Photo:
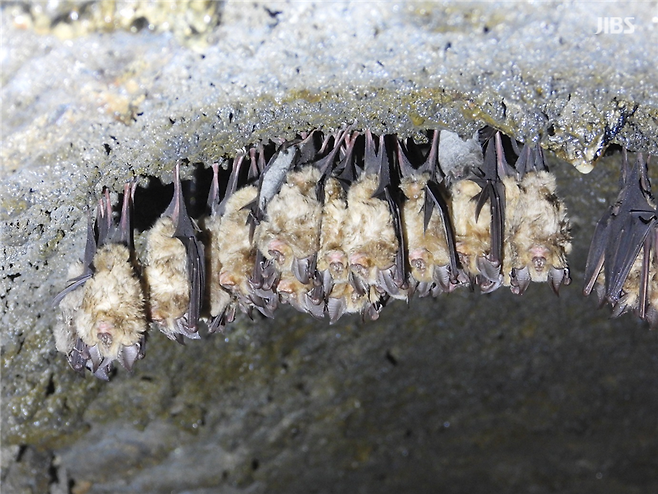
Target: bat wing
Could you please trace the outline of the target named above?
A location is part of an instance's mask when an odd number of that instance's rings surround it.
[[[173,236],[181,241],[185,247],[186,251],[189,288],[189,305],[187,315],[186,327],[191,333],[196,333],[198,325],[205,287],[205,266],[204,247],[196,237],[197,228],[187,213],[182,191],[179,172],[179,162],[175,166],[174,189],[174,197],[165,214],[171,216],[176,226]]]
[[[189,306],[187,314],[187,328],[193,332],[196,332],[200,315],[205,287],[205,278],[204,245],[193,235],[175,235],[185,246],[187,257],[187,262],[188,278],[190,286],[189,301]]]
[[[86,281],[93,276],[93,261],[97,248],[94,230],[94,226],[92,222],[91,216],[88,217],[87,237],[83,262],[84,269],[82,274],[74,278],[67,281],[67,286],[55,296],[52,302],[52,306],[56,306],[70,293],[86,283]]]
[[[433,209],[436,208],[437,212],[441,215],[443,227],[450,258],[450,276],[456,281],[457,274],[461,270],[461,266],[457,252],[454,231],[450,217],[448,206],[440,185],[431,180],[427,182],[425,190],[426,194],[425,213],[425,228],[427,228]],[[433,203],[428,205],[428,201]]]
[[[407,263],[408,255],[406,242],[404,237],[399,203],[393,197],[388,186],[384,190],[385,196],[393,222],[393,226],[398,245],[396,253],[395,268],[395,272],[393,276],[393,281],[398,288],[407,287],[408,271]]]
[[[638,160],[626,175],[625,182],[618,204],[613,209],[614,213],[610,222],[610,233],[605,250],[604,270],[606,278],[606,297],[612,303],[617,302],[624,284],[632,267],[650,232],[655,228],[657,219],[656,211],[651,194],[646,162],[638,154]]]

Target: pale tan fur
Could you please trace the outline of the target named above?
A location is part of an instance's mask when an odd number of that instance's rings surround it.
[[[346,282],[349,274],[349,264],[344,247],[344,231],[347,214],[347,194],[337,179],[328,177],[325,184],[325,202],[322,213],[321,225],[320,246],[318,254],[317,267],[319,271],[329,270],[334,283]]]
[[[246,186],[235,192],[226,203],[226,207],[219,230],[217,248],[221,269],[219,275],[219,280],[223,287],[233,294],[247,296],[250,290],[249,279],[253,273],[256,251],[249,238],[250,227],[247,221],[249,214],[249,209],[242,209],[251,202],[256,199],[258,192],[257,188],[253,186]]]
[[[429,283],[433,281],[434,266],[445,266],[451,263],[441,215],[435,209],[425,232],[424,225],[424,208],[426,192],[424,188],[429,178],[428,172],[421,175],[413,175],[402,179],[400,186],[407,199],[402,210],[402,222],[407,240],[409,261],[411,269],[411,274],[416,281]]]
[[[178,333],[176,321],[184,316],[189,306],[189,296],[190,286],[187,267],[187,256],[184,244],[178,239],[173,236],[175,229],[173,221],[170,217],[164,216],[158,220],[148,233],[146,245],[146,264],[144,275],[147,286],[151,319],[158,324],[160,329],[166,334],[172,336]]]
[[[375,285],[377,281],[377,270],[389,269],[395,262],[398,245],[388,204],[383,200],[371,197],[378,187],[379,177],[375,175],[363,175],[350,188],[347,196],[348,206],[344,232],[345,236],[345,249],[348,255],[352,270],[358,275],[369,285]],[[359,268],[355,272],[355,265],[361,265],[363,269]]]
[[[84,286],[81,286],[66,295],[59,304],[60,311],[58,317],[57,325],[54,329],[54,335],[56,347],[58,351],[68,355],[73,347],[78,336],[76,326],[76,315],[81,308],[84,292]],[[69,267],[68,278],[70,280],[83,274],[84,268],[82,262],[76,262]]]
[[[130,261],[130,253],[127,247],[121,244],[107,244],[98,250],[93,261],[95,275],[85,283],[82,304],[75,320],[75,326],[82,341],[90,347],[97,345],[101,356],[111,359],[116,359],[122,347],[132,345],[138,342],[147,328],[147,324],[144,306],[144,296],[140,282]]]
[[[219,278],[222,266],[220,259],[220,246],[222,217],[218,215],[214,215],[206,220],[205,227],[209,235],[209,241],[210,247],[207,251],[207,265],[209,268],[207,272],[208,287],[210,307],[210,315],[214,317],[222,313],[231,302],[231,295],[220,285]]]
[[[555,176],[545,171],[526,174],[520,184],[520,195],[517,207],[512,211],[508,208],[510,219],[509,240],[513,253],[510,268],[519,268],[528,267],[533,282],[547,282],[550,267],[561,269],[568,267],[566,257],[571,251],[569,222],[564,204],[555,194],[556,190]],[[542,264],[541,258],[546,259]]]
[[[346,304],[345,313],[350,314],[361,313],[368,302],[368,298],[364,295],[358,295],[353,286],[348,281],[343,283],[339,283],[334,286],[330,295],[330,298],[339,299],[344,299]]]
[[[618,303],[622,305],[623,312],[639,309],[639,295],[643,257],[642,249],[634,262],[624,283],[622,289],[622,295]],[[649,293],[647,298],[651,306],[652,298],[653,284],[650,280],[648,289]]]
[[[456,247],[465,268],[471,276],[480,273],[477,264],[477,258],[485,256],[489,254],[491,247],[490,231],[491,221],[490,204],[484,204],[476,221],[475,214],[477,201],[472,199],[482,190],[478,184],[469,180],[461,180],[454,183],[451,188],[452,200],[452,208],[451,215],[455,232]]]
[[[519,202],[522,192],[519,183],[515,177],[507,176],[502,179],[505,189],[505,227],[503,249],[503,262],[501,271],[503,275],[503,286],[510,286],[511,282],[511,270],[515,267],[520,267],[515,260],[516,256],[516,252],[513,243],[513,239],[516,229],[516,224],[518,223],[517,216],[522,213],[519,207]]]
[[[321,213],[321,205],[317,199],[315,191],[315,187],[320,178],[320,172],[316,167],[308,166],[299,171],[289,172],[279,193],[271,199],[266,209],[266,219],[256,228],[255,241],[258,248],[265,257],[269,259],[273,258],[271,251],[274,246],[284,255],[275,259],[277,268],[281,271],[290,271],[293,258],[303,259],[317,252],[319,248]]]

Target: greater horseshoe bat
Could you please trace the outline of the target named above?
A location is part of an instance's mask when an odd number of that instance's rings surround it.
[[[371,134],[366,130],[365,157],[365,169],[359,178],[350,185],[347,194],[347,218],[344,229],[345,247],[354,279],[367,287],[376,286],[380,293],[389,295],[396,298],[407,299],[408,293],[406,285],[404,242],[398,203],[392,198],[388,156],[383,135],[379,139],[378,153]]]
[[[510,177],[503,178],[506,194],[507,209],[505,223],[505,255],[504,264],[505,284],[510,286],[512,293],[521,294],[527,289],[530,282],[548,282],[557,295],[561,284],[570,284],[569,270],[566,257],[571,250],[569,223],[564,205],[556,194],[555,176],[547,170],[542,159],[533,165],[534,171],[521,164],[524,175],[520,182]]]
[[[440,131],[433,131],[430,149],[424,162],[419,168],[414,168],[405,155],[402,145],[398,140],[398,162],[402,176],[400,187],[406,197],[402,211],[402,217],[407,244],[411,278],[416,282],[415,291],[421,298],[431,293],[449,292],[463,282],[455,245],[453,229],[445,196],[448,195],[442,189],[442,185],[437,178],[438,166],[437,157]]]
[[[143,357],[147,324],[144,306],[144,296],[139,279],[134,267],[134,251],[130,218],[135,183],[128,183],[124,188],[123,206],[118,230],[113,222],[111,202],[107,188],[100,201],[96,221],[98,236],[94,242],[94,229],[89,225],[86,251],[81,274],[69,281],[68,285],[54,300],[62,306],[67,333],[59,339],[58,346],[63,346],[72,367],[80,372],[87,367],[96,377],[107,380],[115,359],[130,371],[136,359]]]
[[[251,315],[254,308],[267,317],[272,317],[277,305],[276,295],[267,287],[254,287],[252,278],[259,261],[256,248],[252,239],[252,221],[254,217],[253,207],[257,203],[258,189],[255,185],[248,185],[238,188],[240,169],[244,162],[241,156],[234,160],[228,189],[221,204],[221,221],[216,232],[212,237],[216,240],[212,243],[219,267],[218,275],[213,277],[213,283],[218,282],[221,287],[229,293],[234,301],[229,304],[227,313],[232,319],[235,303],[242,312]],[[252,164],[261,160],[259,156],[252,154]],[[220,311],[219,317],[226,319]]]
[[[148,289],[150,316],[162,333],[171,339],[183,343],[183,336],[194,339],[199,339],[198,324],[204,294],[205,278],[205,261],[203,244],[196,237],[197,228],[187,213],[180,181],[180,163],[176,163],[174,174],[174,192],[172,200],[168,208],[147,234],[145,278]]]
[[[231,309],[232,295],[219,283],[219,277],[222,267],[219,254],[220,228],[222,219],[226,208],[226,201],[235,191],[237,187],[237,174],[233,171],[230,176],[223,200],[219,201],[219,164],[215,162],[212,166],[213,176],[208,202],[211,215],[205,219],[204,227],[208,234],[209,247],[206,252],[207,257],[206,262],[208,267],[207,274],[208,281],[207,286],[208,291],[210,320],[207,330],[211,333],[223,330],[226,324],[232,322],[234,313]],[[241,163],[244,158],[244,154],[238,154],[233,161],[233,170],[239,169]]]

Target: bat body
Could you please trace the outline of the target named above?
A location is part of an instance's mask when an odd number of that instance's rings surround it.
[[[207,286],[210,318],[210,322],[208,326],[210,333],[223,330],[226,324],[233,321],[234,310],[233,298],[228,290],[220,284],[220,275],[222,268],[220,257],[221,226],[226,207],[226,203],[237,187],[241,165],[245,154],[239,154],[233,161],[233,169],[223,201],[219,201],[219,180],[218,176],[219,168],[218,162],[213,164],[213,177],[208,202],[211,213],[205,220],[204,224],[209,246],[206,252],[207,277],[209,281]]]
[[[495,280],[498,275],[496,271],[489,273],[483,273],[487,266],[481,260],[489,258],[491,251],[491,214],[489,204],[484,204],[478,214],[476,214],[477,204],[476,200],[482,189],[477,183],[471,180],[460,180],[452,184],[451,191],[452,199],[451,204],[452,208],[451,212],[455,233],[456,247],[463,266],[468,276],[481,286],[482,290],[486,292],[495,290],[499,285]]]
[[[94,231],[90,224],[84,263],[73,265],[71,274],[82,271],[55,299],[62,309],[64,327],[60,328],[56,341],[58,349],[65,351],[72,368],[81,371],[86,367],[97,377],[107,380],[115,359],[130,371],[135,360],[143,356],[145,333],[147,329],[144,295],[138,275],[135,269],[130,221],[132,198],[135,185],[126,184],[119,230],[113,225],[112,210],[108,191],[101,200],[96,221],[99,236],[94,243]]]
[[[400,186],[407,199],[403,206],[402,215],[404,228],[407,239],[408,255],[412,278],[419,283],[431,285],[438,279],[447,288],[450,284],[447,278],[447,268],[451,263],[449,250],[444,230],[443,219],[440,214],[433,214],[426,226],[423,211],[426,206],[426,186],[430,177],[428,172],[418,175],[413,175],[402,179]]]
[[[317,269],[323,281],[325,294],[330,294],[334,284],[347,283],[349,276],[349,263],[347,254],[345,250],[344,229],[347,216],[347,195],[343,187],[337,179],[332,177],[327,177],[324,186],[324,202],[322,210],[320,242],[317,261]]]
[[[345,242],[345,249],[347,253],[351,271],[366,287],[378,285],[380,272],[389,270],[395,266],[398,247],[398,240],[395,232],[389,207],[386,201],[373,197],[379,186],[379,177],[375,175],[363,174],[357,181],[350,186],[347,195],[348,206],[344,232]]]
[[[185,206],[179,176],[179,163],[175,167],[174,196],[170,205],[162,216],[147,234],[145,278],[148,289],[148,296],[151,319],[168,338],[182,343],[184,336],[198,340],[198,324],[203,297],[205,282],[205,262],[203,246],[196,237],[196,226],[188,216]]]
[[[95,274],[85,284],[81,307],[77,314],[75,321],[77,332],[82,341],[90,348],[97,348],[101,358],[109,362],[118,359],[124,348],[139,345],[147,326],[142,287],[131,260],[131,251],[127,246],[119,243],[107,243],[97,250],[93,263]]]
[[[263,309],[256,304],[250,281],[256,261],[256,248],[251,240],[250,227],[248,221],[250,214],[249,205],[258,198],[258,190],[256,186],[249,185],[241,188],[232,194],[227,202],[217,236],[217,243],[218,261],[221,266],[219,273],[219,283],[236,300],[241,311],[249,314],[254,306],[263,312]],[[265,315],[271,315],[268,311]]]
[[[288,172],[279,192],[268,202],[266,209],[266,217],[256,229],[255,241],[259,250],[265,258],[272,261],[280,273],[294,272],[300,282],[307,284],[314,274],[316,257],[320,244],[320,227],[322,216],[322,206],[316,195],[316,186],[321,176],[320,170],[313,166],[306,166],[301,169]]]
[[[656,231],[658,216],[656,209],[656,203],[651,193],[646,162],[641,154],[637,155],[636,164],[630,165],[625,149],[624,151],[619,194],[616,201],[607,211],[596,227],[588,255],[585,272],[586,284],[583,292],[587,295],[598,285],[597,292],[602,300],[613,305],[613,315],[616,316],[634,309],[640,317],[647,320],[653,325],[657,322],[655,283],[656,271],[655,267]]]
[[[548,282],[557,293],[561,284],[570,283],[569,270],[566,257],[571,251],[569,224],[565,207],[556,194],[555,176],[544,170],[526,174],[517,186],[509,176],[504,179],[507,205],[506,213],[506,242],[505,273],[509,274],[511,288],[514,293],[523,293],[529,282]]]

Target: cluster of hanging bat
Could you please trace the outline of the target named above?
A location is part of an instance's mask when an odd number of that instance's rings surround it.
[[[205,319],[210,333],[220,331],[235,318],[236,311],[272,317],[279,304],[287,304],[318,318],[335,322],[345,313],[355,313],[367,320],[376,320],[388,300],[440,295],[462,287],[477,287],[486,294],[506,285],[514,294],[522,294],[532,282],[548,282],[555,292],[571,281],[566,258],[571,248],[568,218],[539,144],[521,144],[488,127],[466,141],[449,131],[430,131],[425,144],[387,134],[378,137],[347,128],[329,135],[316,131],[273,146],[254,146],[239,153],[231,163],[227,185],[220,191],[220,167],[215,163],[206,216],[197,223],[187,213],[179,176],[179,164],[175,166],[173,200],[146,235],[145,252],[135,253],[131,215],[136,183],[125,184],[120,219],[116,223],[108,190],[101,196],[94,220],[90,216],[84,261],[72,265],[67,286],[55,299],[61,310],[61,323],[55,332],[56,343],[74,369],[107,379],[116,359],[129,371],[136,360],[143,357],[146,331],[152,322],[170,339],[199,338],[199,322]],[[620,313],[634,308],[654,322],[658,317],[647,299],[647,286],[658,281],[648,277],[652,240],[647,234],[656,217],[642,158],[633,169],[625,164],[620,199],[599,224],[588,261],[587,294],[598,281],[597,293]],[[644,290],[633,289],[639,276]],[[643,260],[635,260],[644,245]]]

